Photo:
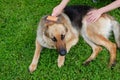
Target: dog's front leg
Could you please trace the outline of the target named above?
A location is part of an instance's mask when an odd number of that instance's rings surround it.
[[[58,58],[58,66],[59,68],[64,65],[65,57],[66,56],[63,56],[59,55]]]
[[[31,73],[36,70],[38,62],[40,55],[40,53],[42,49],[42,47],[36,39],[36,47],[34,55],[32,62],[29,67],[29,70]]]
[[[68,41],[66,45],[67,53],[69,52],[70,48],[78,42],[78,38],[75,37],[73,38],[69,41]],[[65,57],[66,56],[63,56],[59,55],[58,58],[58,67],[60,67],[64,65]]]
[[[78,41],[78,38],[74,37],[69,41],[68,41],[66,45],[67,53],[68,53],[72,46],[76,45]]]

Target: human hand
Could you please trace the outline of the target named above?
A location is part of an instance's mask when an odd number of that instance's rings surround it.
[[[61,5],[59,5],[55,7],[52,12],[52,16],[57,16],[62,12],[63,8]]]
[[[89,23],[93,23],[99,19],[102,14],[102,12],[98,10],[93,10],[87,13],[88,16],[87,19],[88,24]]]

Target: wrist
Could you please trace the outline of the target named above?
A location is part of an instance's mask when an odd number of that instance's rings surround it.
[[[98,8],[98,12],[101,14],[105,13],[105,9],[104,8],[100,8],[99,10]]]

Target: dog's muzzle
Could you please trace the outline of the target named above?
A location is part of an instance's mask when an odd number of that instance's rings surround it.
[[[63,48],[59,50],[59,54],[62,56],[65,56],[67,52],[65,48],[64,50]]]

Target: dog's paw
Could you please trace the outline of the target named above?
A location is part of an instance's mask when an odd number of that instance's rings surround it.
[[[113,70],[116,64],[116,59],[113,63],[109,63],[109,67],[112,71]]]
[[[37,65],[33,64],[32,63],[29,67],[29,69],[30,73],[31,73],[36,70]]]
[[[59,69],[60,68],[65,64],[63,62],[59,62],[58,65]]]

